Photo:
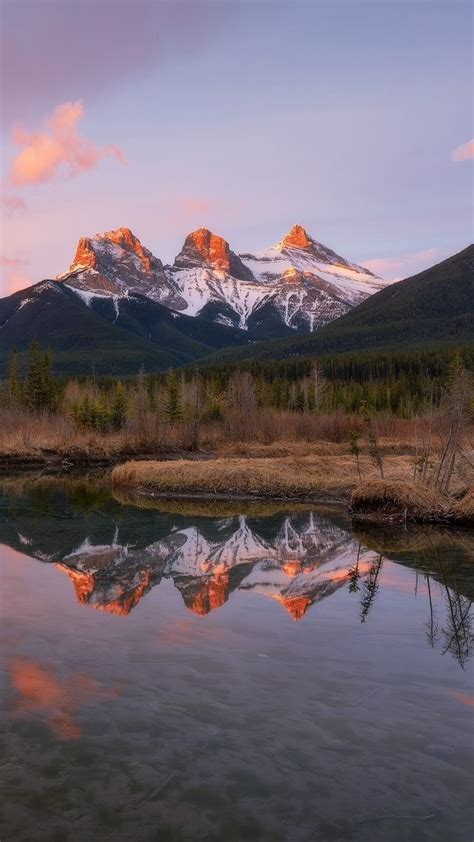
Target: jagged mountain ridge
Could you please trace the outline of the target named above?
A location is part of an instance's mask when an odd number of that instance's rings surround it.
[[[57,276],[57,281],[70,287],[88,304],[96,297],[123,298],[133,292],[141,294],[168,307],[191,316],[202,316],[219,323],[249,331],[256,339],[288,335],[296,331],[312,331],[342,315],[384,286],[384,282],[366,269],[348,261],[308,235],[303,226],[295,225],[281,242],[267,250],[253,254],[235,254],[226,240],[202,227],[188,235],[172,266],[166,266],[147,249],[129,229],[123,228],[81,239],[69,270]]]

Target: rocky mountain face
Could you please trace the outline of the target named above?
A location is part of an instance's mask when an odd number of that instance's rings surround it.
[[[74,259],[67,272],[58,275],[55,279],[85,294],[81,297],[87,300],[91,294],[124,297],[133,292],[144,295],[173,309],[182,310],[186,309],[186,303],[177,290],[172,288],[161,261],[142,245],[138,239],[128,228],[121,228],[91,237],[82,237],[79,241]]]
[[[313,331],[343,314],[383,287],[385,283],[366,269],[350,262],[310,236],[302,226],[295,225],[279,244],[261,252],[236,254],[225,239],[203,228],[188,235],[172,266],[164,266],[128,229],[124,228],[80,240],[75,258],[68,271],[57,276],[57,280],[71,288],[87,302],[100,296],[121,298],[135,292],[189,316],[202,316],[212,321],[248,331],[257,339],[288,335],[295,331]]]
[[[228,242],[206,229],[200,229],[187,236],[182,249],[175,259],[174,267],[180,269],[188,269],[196,267],[208,266],[215,270],[222,272],[240,280],[250,281],[254,280],[252,273],[235,253],[231,251]]]

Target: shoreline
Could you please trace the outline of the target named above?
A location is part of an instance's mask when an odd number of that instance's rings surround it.
[[[315,496],[286,496],[271,494],[237,494],[210,492],[175,492],[171,493],[139,489],[129,494],[137,497],[149,500],[186,500],[236,502],[249,502],[253,501],[260,502],[269,502],[314,505],[333,505],[343,507],[347,505],[349,497],[334,496],[330,494]]]
[[[78,454],[65,456],[46,450],[32,458],[0,458],[0,474],[5,480],[12,475],[64,479],[89,472],[102,472],[115,497],[125,497],[130,504],[154,503],[176,500],[199,504],[225,503],[293,505],[337,507],[356,524],[404,524],[411,523],[470,526],[474,525],[474,485],[456,482],[450,495],[433,491],[428,485],[413,480],[413,460],[412,455],[393,451],[384,455],[384,479],[378,473],[367,454],[360,456],[360,479],[353,459],[339,446],[319,443],[311,450],[287,444],[260,447],[250,446],[245,454],[237,447],[222,454],[210,451],[196,451],[170,450],[165,452]]]
[[[29,455],[20,457],[15,455],[0,455],[0,475],[8,470],[21,471],[31,469],[49,469],[63,473],[76,469],[111,468],[131,460],[136,460],[145,462],[152,461],[168,462],[185,459],[191,461],[207,461],[215,458],[216,454],[212,452],[198,451],[178,451],[150,452],[144,452],[130,451],[107,455],[101,454],[76,454],[72,453],[62,454],[56,451],[50,453]]]
[[[464,524],[468,526],[474,524],[474,488],[466,487],[451,496],[443,495],[423,485],[414,482],[398,462],[393,469],[393,475],[381,478],[373,474],[359,481],[347,459],[309,457],[261,459],[219,458],[203,462],[184,460],[174,462],[132,461],[114,467],[111,473],[112,489],[116,492],[143,500],[178,499],[219,501],[264,501],[291,504],[335,505],[343,508],[348,516],[359,522]]]
[[[237,494],[208,492],[172,492],[162,492],[141,488],[134,490],[122,488],[121,491],[128,491],[127,502],[131,503],[141,501],[155,502],[166,501],[200,502],[245,503],[253,502],[311,506],[310,505],[334,507],[341,509],[355,524],[386,524],[396,526],[402,526],[407,523],[413,525],[420,524],[445,526],[474,527],[474,518],[462,519],[448,513],[441,515],[434,513],[427,513],[425,517],[419,518],[408,513],[394,513],[371,512],[361,513],[353,511],[350,504],[351,500],[350,493],[344,497],[325,494],[301,497],[289,496]]]

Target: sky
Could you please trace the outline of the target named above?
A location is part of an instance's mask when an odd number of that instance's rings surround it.
[[[163,262],[172,262],[188,233],[203,226],[226,238],[235,252],[261,250],[281,240],[295,222],[303,225],[314,238],[389,280],[409,276],[466,247],[473,239],[472,201],[474,145],[472,93],[472,4],[463,0],[211,0],[154,2],[147,0],[1,0],[1,114],[2,120],[0,297],[67,270],[80,237],[126,226]]]

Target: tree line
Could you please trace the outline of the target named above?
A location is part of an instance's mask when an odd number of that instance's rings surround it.
[[[302,415],[324,413],[360,414],[368,410],[374,414],[385,414],[408,418],[428,413],[440,406],[454,370],[473,370],[474,354],[468,349],[457,351],[450,349],[426,352],[349,355],[316,359],[278,361],[273,363],[254,361],[238,366],[226,364],[147,374],[141,369],[135,377],[119,378],[94,376],[65,379],[54,377],[54,355],[34,342],[23,357],[14,351],[10,359],[8,378],[0,387],[3,404],[24,412],[68,413],[80,427],[105,432],[121,429],[130,417],[139,417],[153,411],[171,422],[193,419],[222,422],[230,412],[239,413],[243,407],[250,413],[265,409]]]

